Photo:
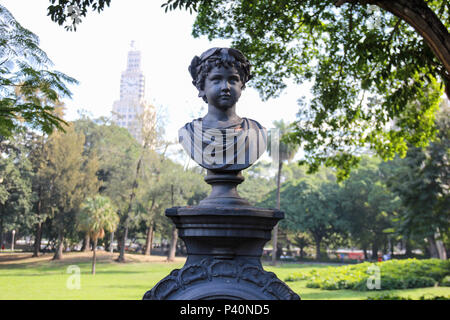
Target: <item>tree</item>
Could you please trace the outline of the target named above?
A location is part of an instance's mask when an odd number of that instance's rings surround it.
[[[32,189],[35,196],[33,203],[33,211],[36,221],[33,251],[33,257],[38,257],[40,252],[42,237],[43,225],[50,213],[48,206],[50,204],[49,197],[50,199],[49,188],[48,190],[49,185],[44,176],[41,175],[42,171],[41,170],[47,162],[47,155],[45,152],[45,142],[46,136],[35,134],[31,140],[32,147],[29,154],[29,158],[32,165],[33,174],[32,183]]]
[[[256,206],[264,200],[270,192],[276,188],[276,182],[273,178],[273,174],[270,169],[271,169],[271,162],[258,161],[258,162],[243,172],[243,175],[245,179],[243,183],[238,186],[238,191],[240,196],[245,199],[248,200],[251,204]]]
[[[121,250],[125,250],[126,232],[130,214],[130,194],[132,194],[136,179],[136,169],[142,147],[138,143],[125,128],[121,128],[114,124],[111,124],[109,120],[105,118],[101,118],[94,121],[84,116],[81,119],[75,122],[75,130],[86,136],[83,151],[85,155],[97,154],[99,165],[96,175],[102,184],[99,190],[100,194],[109,198],[117,209],[120,219],[118,230],[118,242]]]
[[[173,224],[169,222],[167,218],[163,218],[164,210],[169,207],[187,205],[197,205],[199,201],[206,197],[209,187],[203,180],[203,177],[194,169],[186,169],[163,155],[159,155],[159,160],[156,164],[155,170],[147,180],[143,182],[143,186],[140,192],[137,196],[137,202],[143,203],[146,208],[145,218],[147,227],[146,252],[150,251],[151,233],[152,229],[158,220],[166,236],[170,238],[170,244],[167,256],[167,261],[173,261],[176,254],[178,239],[178,234],[177,230]]]
[[[182,167],[175,164],[163,155],[159,155],[155,154],[156,158],[152,163],[152,167],[148,166],[144,173],[141,183],[141,187],[138,192],[136,200],[143,208],[143,217],[146,227],[146,240],[144,254],[150,254],[153,240],[153,232],[157,224],[161,222],[161,218],[163,218],[165,209],[174,205],[175,201],[179,202],[180,187],[177,182],[183,175]],[[172,236],[172,244],[175,251],[177,234],[173,233],[176,231],[171,230]]]
[[[64,234],[73,228],[75,214],[78,210],[83,200],[89,195],[97,193],[99,188],[99,182],[96,175],[98,163],[95,158],[87,158],[83,156],[84,139],[84,135],[76,132],[73,125],[69,125],[64,133],[56,130],[48,139],[46,146],[48,154],[48,161],[42,169],[41,175],[48,183],[50,202],[49,207],[54,225],[58,233],[58,246],[53,259],[61,259],[64,245]]]
[[[67,19],[72,19],[71,25],[66,25],[64,29],[71,31],[76,31],[76,25],[82,22],[81,17],[86,17],[88,9],[92,6],[92,10],[100,12],[104,9],[105,5],[109,7],[111,0],[58,0],[58,4],[55,5],[56,0],[49,0],[53,4],[48,7],[48,15],[51,17],[52,21],[56,22],[60,25],[63,25]]]
[[[271,130],[269,134],[268,145],[269,154],[276,163],[278,169],[277,174],[277,197],[276,208],[280,211],[280,189],[282,168],[285,161],[290,161],[295,155],[298,149],[298,146],[291,143],[284,142],[280,140],[283,136],[289,133],[289,124],[287,124],[282,120],[278,121],[274,121],[273,124],[276,130]],[[275,265],[276,264],[277,254],[278,230],[278,224],[274,227],[273,231],[272,244],[273,242],[272,259],[272,264]],[[272,142],[275,142],[275,140],[278,140],[278,150],[272,146]],[[279,135],[276,137],[272,137],[276,133]],[[274,149],[277,154],[272,154],[273,150]]]
[[[71,97],[71,93],[65,84],[77,83],[76,80],[58,71],[50,70],[52,63],[44,51],[39,48],[39,39],[35,34],[20,25],[13,16],[4,6],[0,5],[0,135],[11,136],[14,128],[28,126],[42,131],[48,134],[55,128],[62,130],[65,121],[53,113],[54,109],[59,103],[60,97],[65,96]]]
[[[116,210],[109,199],[106,197],[100,196],[96,196],[92,198],[88,198],[82,203],[80,212],[77,214],[78,228],[83,231],[89,233],[90,237],[94,241],[93,251],[92,274],[95,274],[96,256],[97,240],[103,238],[106,230],[110,232],[114,231],[117,227],[119,220]]]
[[[172,166],[173,168],[170,173],[171,178],[169,178],[170,184],[170,194],[171,206],[178,206],[187,205],[192,206],[197,205],[202,199],[206,198],[210,189],[208,185],[203,180],[203,176],[193,170],[186,170],[177,164],[173,163]],[[172,225],[172,233],[170,247],[167,261],[173,261],[175,257],[178,237],[178,231],[174,225]]]
[[[301,233],[297,233],[295,236],[294,240],[294,244],[298,246],[300,249],[300,257],[301,259],[305,257],[305,255],[304,248],[309,246],[310,245],[310,241],[308,236],[306,235],[308,234]]]
[[[144,170],[145,159],[154,158],[155,150],[162,145],[166,145],[165,150],[168,144],[163,142],[161,139],[163,132],[163,125],[161,118],[157,119],[157,115],[153,106],[147,109],[139,116],[138,122],[140,123],[141,131],[140,137],[142,137],[142,144],[139,150],[139,155],[133,174],[134,177],[128,199],[127,207],[123,215],[123,227],[122,244],[120,247],[120,253],[117,262],[125,262],[125,243],[128,232],[128,227],[130,216],[135,200],[138,189]],[[151,163],[153,161],[147,161]]]
[[[450,176],[449,162],[450,144],[449,106],[444,103],[437,119],[437,126],[439,130],[437,137],[427,148],[410,148],[407,155],[404,159],[396,159],[393,164],[394,168],[390,170],[391,175],[388,181],[388,185],[400,198],[406,208],[399,217],[399,231],[408,237],[421,239],[426,238],[430,247],[432,256],[446,259],[445,248],[438,250],[441,245],[440,241],[443,234],[448,233],[450,217],[450,198],[449,194]]]
[[[316,175],[289,180],[282,184],[280,201],[281,210],[285,212],[286,216],[281,222],[281,227],[293,233],[306,232],[310,234],[316,246],[316,259],[321,259],[321,247],[324,241],[330,239],[336,233],[342,232],[343,228],[342,223],[342,212],[339,202],[339,188],[334,175],[323,171],[329,171],[322,168]],[[261,204],[265,207],[272,206],[276,199],[276,190],[273,190]]]
[[[402,208],[401,204],[398,198],[387,188],[386,183],[387,178],[379,168],[380,160],[376,158],[363,157],[360,168],[352,172],[349,177],[342,185],[339,196],[339,200],[342,210],[342,218],[345,228],[350,235],[352,242],[364,250],[367,259],[367,249],[371,248],[372,252],[372,259],[377,261],[378,255],[378,251],[387,240],[388,235],[387,230],[393,227],[392,222]]]
[[[0,238],[0,247],[3,243],[4,239],[4,232],[19,229],[27,230],[32,226],[34,222],[33,216],[31,211],[32,197],[31,181],[33,174],[28,156],[28,152],[26,142],[26,133],[17,132],[8,139],[0,137]]]
[[[282,208],[286,213],[286,218],[283,224],[289,230],[300,232],[308,232],[313,238],[316,248],[316,259],[320,260],[322,256],[321,249],[321,245],[323,241],[339,231],[339,216],[338,185],[334,182],[318,181],[314,181],[310,179],[301,179],[300,181],[292,182],[288,182],[283,188],[282,194],[284,201]]]

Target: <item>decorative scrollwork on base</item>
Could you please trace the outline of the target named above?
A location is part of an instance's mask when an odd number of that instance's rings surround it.
[[[298,300],[301,298],[289,288],[285,283],[278,279],[274,273],[265,271],[258,266],[235,260],[216,260],[212,258],[205,258],[199,263],[186,265],[181,269],[175,269],[166,277],[157,283],[151,290],[147,291],[143,298],[145,300],[154,300],[187,299],[207,299],[217,297],[221,298],[226,297],[237,299],[253,299],[257,300],[261,299],[276,300]],[[208,297],[208,292],[207,288],[211,288],[215,293]]]

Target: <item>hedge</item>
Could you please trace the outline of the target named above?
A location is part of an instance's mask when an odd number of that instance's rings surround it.
[[[383,290],[431,287],[437,284],[446,285],[443,283],[449,283],[447,276],[450,276],[450,260],[428,259],[424,260],[410,259],[405,260],[392,260],[374,263],[365,262],[360,264],[335,267],[330,267],[322,269],[315,269],[311,271],[295,273],[287,277],[284,281],[293,281],[308,280],[306,287],[313,288],[319,288],[327,290],[354,289],[352,290],[367,291],[373,289],[378,289]]]

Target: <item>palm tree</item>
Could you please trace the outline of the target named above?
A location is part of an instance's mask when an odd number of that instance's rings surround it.
[[[285,135],[291,130],[291,126],[282,120],[278,121],[274,121],[273,124],[275,128],[269,131],[268,147],[268,151],[273,160],[278,162],[278,170],[276,180],[277,178],[277,203],[276,208],[280,211],[280,191],[281,177],[282,167],[284,162],[292,160],[298,150],[298,145],[283,142],[281,139]],[[273,243],[272,260],[272,264],[275,265],[276,263],[277,252],[278,238],[278,223],[273,230]],[[278,147],[278,154],[271,154],[276,150],[272,150],[272,145],[279,136]],[[276,135],[273,134],[276,132]]]
[[[78,230],[87,232],[94,243],[93,251],[92,274],[95,274],[96,254],[97,240],[103,238],[105,234],[105,230],[112,232],[116,229],[119,222],[119,218],[114,207],[109,198],[97,195],[95,198],[87,198],[83,203],[80,211],[77,217],[78,226]]]

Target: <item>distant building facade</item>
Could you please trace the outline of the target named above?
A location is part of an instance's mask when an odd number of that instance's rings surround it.
[[[129,53],[128,51],[127,66],[126,70],[122,72],[120,86],[120,100],[114,102],[113,107],[113,122],[121,127],[127,128],[132,136],[141,143],[143,142],[142,131],[143,125],[146,125],[145,120],[149,114],[154,113],[153,107],[148,104],[145,100],[145,77],[141,69],[141,53],[135,46],[133,40]]]

